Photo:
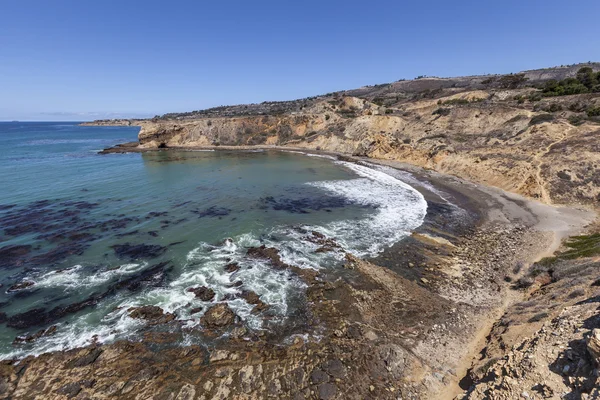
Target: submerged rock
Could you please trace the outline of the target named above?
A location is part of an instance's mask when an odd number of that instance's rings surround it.
[[[132,307],[128,309],[129,315],[131,318],[138,319],[142,319],[147,321],[150,325],[162,324],[167,323],[175,319],[175,315],[171,313],[164,313],[163,309],[157,306],[148,305],[146,306],[136,307]]]
[[[203,286],[194,288],[189,288],[185,291],[189,292],[194,293],[195,297],[203,301],[212,301],[215,297],[215,291],[210,288]]]
[[[25,343],[29,343],[34,341],[42,337],[53,335],[57,331],[57,326],[53,325],[46,329],[43,329],[35,333],[30,335],[26,335],[18,336],[14,339],[13,344],[14,345]]]
[[[0,248],[0,268],[8,268],[17,267],[23,265],[24,261],[24,257],[30,253],[32,249],[32,245],[14,245],[10,246],[7,246]]]
[[[31,281],[25,281],[17,283],[16,283],[9,287],[7,290],[8,293],[19,291],[30,287],[34,285],[35,283]]]
[[[234,323],[236,316],[235,314],[226,303],[220,303],[209,308],[201,318],[200,321],[203,326],[208,329],[221,329],[226,327]]]

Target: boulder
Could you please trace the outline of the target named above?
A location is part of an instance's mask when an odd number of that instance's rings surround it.
[[[163,309],[157,306],[148,305],[146,306],[136,307],[132,307],[128,309],[129,315],[131,318],[138,319],[143,319],[148,323],[152,325],[162,324],[167,323],[175,319],[175,315],[170,313],[164,313]]]
[[[11,286],[7,289],[7,292],[13,292],[22,290],[30,287],[34,285],[34,282],[28,281],[24,281],[22,282],[16,283]]]
[[[211,289],[207,287],[203,286],[199,287],[193,288],[188,288],[187,291],[195,294],[195,297],[203,301],[212,301],[215,297],[215,292]]]
[[[221,329],[226,327],[234,323],[236,316],[235,314],[226,303],[221,303],[210,307],[200,319],[201,324],[206,328],[211,329]]]
[[[590,335],[587,340],[587,347],[588,351],[597,365],[600,365],[600,329],[593,329]]]

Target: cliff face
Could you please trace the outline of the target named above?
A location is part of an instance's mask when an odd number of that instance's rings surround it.
[[[588,115],[589,110],[600,107],[600,93],[542,98],[535,86],[549,80],[575,76],[580,65],[524,72],[516,75],[451,78],[427,78],[373,86],[294,101],[220,107],[208,110],[166,115],[152,120],[99,121],[91,124],[141,126],[139,137],[140,148],[230,146],[286,146],[343,153],[401,161],[455,175],[477,182],[491,185],[549,203],[598,205],[600,198],[600,125],[597,117]],[[600,64],[590,64],[593,69],[600,69]]]
[[[600,198],[600,126],[591,121],[574,127],[567,119],[575,113],[568,111],[551,113],[533,110],[533,104],[519,104],[513,99],[524,91],[520,89],[497,91],[467,91],[434,99],[424,99],[386,107],[355,97],[340,97],[318,103],[298,114],[205,118],[183,121],[140,121],[139,143],[142,148],[260,145],[276,145],[354,154],[376,158],[397,160],[463,177],[470,180],[495,186],[549,203],[577,203],[597,205]],[[543,109],[557,103],[565,111],[573,103],[597,103],[599,99],[591,95],[577,95],[548,99],[536,103],[536,108]]]

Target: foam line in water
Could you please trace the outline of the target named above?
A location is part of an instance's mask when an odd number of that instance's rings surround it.
[[[244,289],[258,294],[263,302],[268,304],[272,322],[282,321],[298,303],[297,297],[306,285],[288,270],[276,270],[267,260],[251,258],[246,255],[248,247],[263,245],[277,248],[281,259],[286,263],[300,267],[317,269],[334,267],[342,263],[347,252],[360,256],[374,256],[409,234],[423,222],[427,209],[427,203],[421,194],[409,185],[381,171],[351,163],[339,161],[337,163],[353,171],[358,177],[353,179],[313,182],[307,184],[329,193],[345,197],[353,203],[367,206],[374,211],[362,219],[337,221],[320,226],[277,226],[268,231],[250,232],[223,240],[220,244],[200,243],[188,253],[185,260],[167,286],[147,289],[135,294],[121,294],[104,300],[93,310],[68,324],[60,324],[55,335],[38,339],[32,346],[15,349],[1,358],[8,358],[85,346],[95,341],[103,343],[125,338],[137,338],[136,334],[144,322],[130,317],[127,310],[131,307],[156,304],[166,312],[173,313],[189,327],[197,326],[204,311],[216,302],[226,302],[250,329],[264,329],[262,316],[251,313],[254,307],[239,296]],[[67,270],[51,272],[32,277],[36,285],[75,290],[82,287],[100,285],[120,275],[138,272],[147,267],[145,263],[122,264],[119,268],[99,272],[89,276],[81,264]],[[211,302],[203,302],[187,289],[204,285],[215,291],[215,299]],[[314,238],[320,234],[334,240],[338,246],[323,252],[316,252],[321,245]],[[230,263],[238,263],[239,271],[227,272],[224,267]],[[203,307],[201,312],[190,314],[191,309]]]

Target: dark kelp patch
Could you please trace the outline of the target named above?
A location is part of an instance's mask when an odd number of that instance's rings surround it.
[[[150,259],[155,258],[165,253],[168,248],[158,245],[136,244],[124,243],[126,244],[119,244],[111,246],[115,253],[118,258],[123,259],[135,260],[144,259]]]

